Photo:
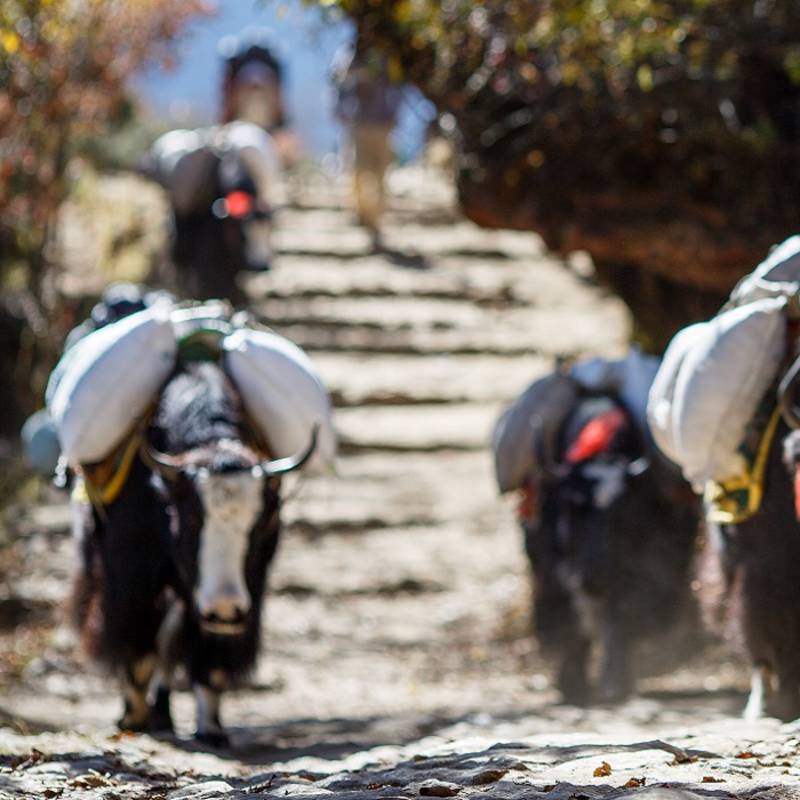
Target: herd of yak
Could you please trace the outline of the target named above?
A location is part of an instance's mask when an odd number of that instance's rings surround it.
[[[620,702],[636,689],[637,653],[643,641],[662,634],[700,601],[709,622],[739,643],[754,668],[753,686],[747,712],[754,715],[766,712],[789,720],[800,716],[800,576],[800,494],[793,475],[800,462],[800,420],[793,401],[794,380],[781,387],[782,418],[768,456],[762,505],[754,516],[738,524],[704,523],[702,504],[675,466],[660,453],[623,396],[613,390],[576,386],[568,407],[538,455],[540,467],[521,489],[518,513],[533,574],[534,628],[543,650],[556,661],[558,687],[567,703]],[[261,613],[269,568],[280,538],[281,475],[305,465],[316,445],[313,431],[306,451],[281,459],[265,457],[234,385],[214,359],[182,358],[161,391],[140,443],[97,465],[71,465],[63,481],[82,471],[101,484],[126,461],[124,482],[111,496],[74,499],[74,526],[81,557],[74,588],[73,611],[87,653],[122,679],[124,701],[123,730],[171,731],[170,690],[178,673],[192,686],[197,706],[197,738],[210,745],[223,746],[228,740],[220,719],[220,697],[250,672],[259,651]],[[235,169],[215,164],[213,191],[203,209],[176,217],[175,264],[180,271],[215,270],[207,296],[226,292],[236,271],[247,267],[249,229],[265,217],[250,183]],[[82,336],[146,307],[152,295],[115,291],[102,301],[77,335]],[[220,212],[220,196],[237,201],[241,207]]]

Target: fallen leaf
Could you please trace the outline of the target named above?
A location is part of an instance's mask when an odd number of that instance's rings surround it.
[[[111,785],[111,781],[104,776],[96,773],[91,773],[68,780],[66,784],[74,788],[85,789],[92,789]]]
[[[121,730],[109,735],[108,739],[111,741],[119,741],[127,739],[135,738],[137,734],[132,731],[128,730]]]
[[[712,776],[703,776],[702,781],[704,783],[720,783],[725,782],[725,779],[719,778]]]
[[[646,777],[637,778],[632,776],[623,786],[623,788],[636,788],[644,786],[646,782]]]
[[[754,753],[750,751],[742,751],[735,756],[735,758],[740,759],[751,759],[757,757]]]
[[[600,766],[595,769],[593,773],[593,777],[606,777],[612,774],[612,768],[608,762],[603,761]]]

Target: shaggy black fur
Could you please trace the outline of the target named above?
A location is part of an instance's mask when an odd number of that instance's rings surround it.
[[[266,209],[255,209],[254,215],[239,219],[231,217],[220,218],[211,210],[214,202],[232,191],[243,191],[256,198],[256,187],[242,164],[235,164],[232,170],[229,162],[223,171],[223,160],[216,157],[209,183],[209,190],[204,202],[190,213],[173,213],[172,256],[174,274],[168,282],[185,296],[197,299],[226,298],[235,304],[246,299],[237,284],[237,275],[243,270],[268,268],[269,264],[249,264],[246,253],[248,227],[254,219],[263,217]]]
[[[634,690],[636,674],[634,648],[642,639],[665,632],[690,605],[690,568],[698,523],[698,504],[688,487],[643,441],[626,411],[626,422],[616,435],[609,450],[579,464],[566,467],[562,475],[543,480],[538,487],[538,515],[522,522],[534,580],[534,626],[542,647],[558,662],[557,685],[566,701],[581,704],[597,699],[609,702],[621,701]],[[612,398],[604,397],[583,399],[563,427],[558,462],[564,462],[564,456],[586,423],[594,417],[622,407]],[[596,500],[598,481],[591,469],[597,465],[617,465],[621,478],[621,493],[607,508],[599,508]],[[595,647],[601,654],[598,698],[590,677],[590,655]]]
[[[260,619],[268,569],[279,540],[279,480],[263,479],[263,494],[261,512],[251,531],[245,567],[245,580],[252,604],[240,634],[212,635],[202,629],[191,595],[198,578],[198,555],[204,520],[204,508],[190,468],[164,479],[138,458],[119,497],[100,512],[77,506],[75,520],[82,553],[82,568],[76,584],[76,617],[91,655],[126,676],[126,714],[120,725],[136,728],[170,727],[167,684],[158,685],[148,714],[141,701],[154,679],[157,665],[165,678],[175,665],[185,668],[192,683],[216,695],[246,674],[255,664],[260,640]],[[165,387],[148,438],[158,450],[187,457],[187,467],[201,465],[214,472],[252,469],[256,456],[244,446],[238,454],[214,452],[220,439],[243,441],[244,431],[240,400],[220,368],[214,364],[190,364],[177,373]],[[186,607],[168,641],[156,643],[160,628],[176,602]],[[217,744],[225,743],[224,733],[220,730],[200,730],[200,736]]]
[[[728,639],[741,649],[753,667],[765,671],[765,707],[759,708],[755,696],[748,710],[753,716],[763,711],[788,721],[800,717],[800,607],[797,602],[800,583],[800,526],[795,515],[793,477],[800,460],[800,433],[790,433],[782,422],[776,433],[769,458],[762,506],[754,517],[738,525],[711,526],[705,549],[702,594],[707,621],[717,629],[721,623]]]

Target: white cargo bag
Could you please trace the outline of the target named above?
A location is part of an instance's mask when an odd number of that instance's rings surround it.
[[[557,436],[564,421],[573,409],[578,396],[578,386],[571,377],[560,372],[554,372],[532,383],[499,418],[493,430],[492,441],[496,477],[500,494],[526,486],[529,475],[537,475],[542,467],[537,463],[538,445],[544,438]]]
[[[257,125],[242,121],[235,121],[225,125],[192,130],[178,129],[163,134],[152,146],[144,169],[169,192],[172,204],[177,211],[184,214],[197,210],[210,199],[209,194],[215,182],[213,173],[218,158],[222,159],[222,175],[229,173],[236,174],[236,161],[240,160],[255,184],[258,196],[264,205],[275,205],[275,193],[280,174],[280,162],[275,143],[271,136]]]
[[[660,361],[658,357],[645,354],[635,345],[623,359],[613,360],[602,358],[596,358],[576,363],[569,374],[584,388],[596,392],[611,392],[617,395],[632,415],[641,432],[647,434],[646,411],[649,391],[659,368]]]
[[[87,335],[66,352],[52,374],[47,389],[47,406],[56,428],[63,453],[72,464],[98,462],[110,454],[131,430],[154,399],[175,365],[177,347],[170,318],[170,304],[158,305],[133,314]]]
[[[225,169],[225,159],[231,156],[240,158],[255,183],[258,196],[265,205],[270,206],[275,204],[275,192],[280,173],[280,160],[275,142],[269,134],[259,126],[245,121],[233,121],[219,128],[209,129],[209,138],[214,148],[223,158],[223,173]]]
[[[795,296],[800,288],[800,236],[795,235],[773,248],[766,259],[759,264],[752,272],[740,281],[731,293],[730,305],[737,306],[766,297],[782,296],[787,297]]]
[[[705,324],[687,349],[675,381],[672,414],[673,438],[677,459],[687,479],[699,490],[707,480],[723,481],[741,475],[746,468],[745,460],[737,451],[762,398],[776,377],[786,349],[786,298],[768,298],[725,312]]]
[[[146,171],[167,190],[174,208],[180,213],[184,214],[196,210],[202,198],[206,197],[213,183],[213,171],[215,160],[212,149],[207,146],[207,129],[188,130],[179,129],[165,133],[152,145],[146,165]]]
[[[697,341],[701,341],[705,335],[706,326],[710,323],[698,323],[680,330],[671,340],[664,354],[658,371],[651,386],[647,404],[647,421],[650,432],[658,448],[673,462],[680,463],[681,458],[676,441],[672,415],[673,411],[675,387],[680,369],[688,352]]]
[[[317,447],[306,468],[316,472],[328,471],[333,467],[336,451],[336,440],[331,417],[331,408],[328,394],[314,366],[303,351],[285,338],[269,332],[241,328],[225,338],[223,342],[225,370],[238,389],[247,412],[267,441],[274,458],[288,457],[303,451],[308,445],[314,425],[319,424]]]

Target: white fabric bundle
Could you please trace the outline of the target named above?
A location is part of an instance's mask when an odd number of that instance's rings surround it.
[[[265,331],[239,329],[223,340],[225,369],[240,393],[247,412],[266,438],[273,457],[287,457],[303,451],[309,443],[313,426],[318,423],[319,430],[316,450],[307,467],[312,471],[326,471],[332,467],[336,452],[336,441],[331,418],[331,408],[328,394],[314,366],[303,351],[285,338]]]
[[[681,457],[673,424],[673,408],[676,382],[686,356],[696,341],[703,339],[707,323],[697,323],[681,330],[672,339],[665,353],[650,390],[647,407],[647,419],[650,432],[658,448],[673,462],[680,463]]]
[[[571,413],[578,396],[578,386],[569,376],[559,372],[555,372],[532,383],[499,418],[492,433],[492,448],[494,456],[495,472],[499,490],[503,493],[524,487],[530,474],[537,474],[542,467],[537,463],[538,447],[543,437],[555,439],[566,417]]]
[[[208,194],[215,183],[212,172],[217,157],[222,159],[222,175],[229,171],[235,173],[235,159],[240,159],[255,184],[259,198],[267,206],[274,205],[276,185],[280,174],[280,164],[276,146],[270,135],[258,126],[248,122],[234,121],[226,125],[192,130],[179,129],[165,133],[152,145],[149,157],[148,171],[169,193],[175,209],[181,214],[197,210],[200,204],[208,201]]]
[[[741,474],[746,467],[745,459],[737,451],[745,436],[746,430],[767,390],[775,379],[786,350],[786,298],[778,297],[758,300],[724,312],[708,322],[691,326],[673,337],[650,393],[648,415],[655,440],[666,454],[682,467],[685,477],[699,490],[707,480],[723,481]]]
[[[766,297],[791,297],[796,295],[800,289],[800,236],[793,236],[773,248],[767,258],[763,261],[747,276],[738,283],[731,294],[731,304],[736,306]]]
[[[245,121],[233,121],[222,127],[209,129],[209,134],[212,144],[216,151],[222,155],[224,161],[226,157],[231,155],[240,158],[255,183],[259,198],[268,206],[275,205],[275,190],[280,174],[280,161],[277,148],[271,136],[259,126]]]
[[[178,310],[161,304],[129,316],[87,335],[66,352],[50,377],[46,396],[47,406],[54,423],[64,455],[73,464],[102,461],[126,437],[151,404],[176,364],[180,339],[202,330],[219,331],[225,370],[240,393],[243,404],[271,448],[273,458],[287,457],[303,451],[309,443],[314,424],[319,424],[317,448],[307,467],[319,471],[331,468],[337,451],[328,394],[310,360],[301,349],[277,334],[244,328],[230,330],[226,305],[218,303]]]
[[[170,317],[169,304],[157,304],[151,308],[133,314],[86,336],[67,351],[51,375],[46,394],[47,406],[56,428],[63,453],[71,463],[93,463],[104,459],[123,440],[147,409],[174,366],[177,348]]]
[[[650,388],[659,369],[660,361],[658,357],[645,354],[635,345],[623,359],[613,360],[602,358],[596,358],[576,363],[569,374],[585,389],[598,392],[612,392],[618,396],[630,412],[642,432],[647,431],[646,410]]]

